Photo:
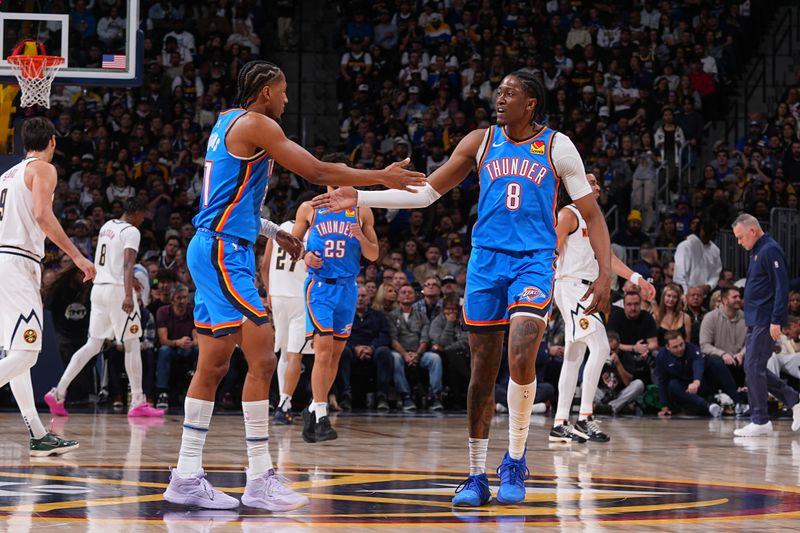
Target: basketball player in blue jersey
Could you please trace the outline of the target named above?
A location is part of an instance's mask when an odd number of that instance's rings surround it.
[[[221,113],[209,137],[199,212],[192,221],[198,231],[188,247],[187,262],[196,287],[194,317],[199,336],[199,360],[185,400],[185,419],[179,460],[164,496],[170,502],[213,509],[230,509],[239,506],[239,501],[213,488],[206,479],[202,466],[202,450],[213,410],[216,389],[227,370],[233,349],[238,344],[246,356],[248,370],[242,393],[249,466],[242,504],[272,511],[290,510],[308,503],[308,499],[286,487],[274,471],[268,449],[268,400],[269,386],[276,362],[272,332],[255,284],[255,265],[253,244],[260,233],[272,238],[296,260],[302,255],[303,243],[260,216],[273,161],[319,185],[355,185],[378,184],[402,189],[425,183],[424,175],[402,169],[407,160],[378,171],[358,170],[318,160],[300,146],[286,138],[278,122],[287,102],[285,77],[278,67],[265,61],[254,61],[242,66],[237,79],[237,108]]]
[[[307,250],[304,259],[308,268],[308,276],[305,282],[306,320],[306,336],[313,339],[315,357],[311,378],[313,399],[309,407],[303,410],[303,439],[310,443],[336,439],[338,435],[330,424],[328,416],[328,394],[337,374],[340,356],[350,335],[355,314],[358,288],[355,279],[359,272],[361,255],[371,261],[378,260],[379,249],[372,211],[368,208],[355,208],[336,213],[323,209],[315,210],[308,201],[300,205],[292,232],[299,239],[308,232]],[[347,160],[342,154],[332,154],[322,160],[346,164]]]
[[[476,170],[480,180],[478,215],[472,236],[473,248],[468,266],[463,319],[468,327],[472,361],[468,398],[470,476],[458,487],[452,503],[457,506],[479,506],[492,500],[485,469],[489,429],[494,405],[493,390],[500,363],[505,328],[509,328],[509,447],[498,469],[500,484],[497,496],[499,503],[516,503],[524,501],[526,472],[525,449],[536,385],[535,359],[550,312],[556,256],[556,205],[558,186],[561,181],[588,225],[589,239],[598,259],[599,275],[584,294],[587,314],[608,310],[610,295],[610,242],[605,221],[588,184],[580,155],[568,137],[536,122],[544,106],[545,91],[539,79],[525,69],[504,77],[496,92],[497,125],[473,131],[458,144],[449,160],[430,175],[428,183],[413,193],[387,191],[373,192],[342,188],[313,200],[314,207],[338,210],[360,206],[396,208],[420,208],[428,206]]]

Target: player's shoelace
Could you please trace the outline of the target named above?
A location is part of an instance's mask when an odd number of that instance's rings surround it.
[[[590,433],[595,434],[603,433],[602,432],[599,427],[599,424],[593,419],[585,421],[586,427]]]
[[[274,494],[283,495],[292,493],[291,489],[288,488],[289,480],[283,476],[276,473],[267,477],[267,489],[266,487],[267,496],[270,497]]]
[[[468,489],[476,492],[482,499],[485,492],[489,490],[488,479],[485,483],[478,475],[470,475],[466,480],[459,484],[455,491],[456,494]]]
[[[519,461],[513,460],[499,466],[496,471],[501,480],[501,484],[509,483],[523,485],[526,478],[530,473],[526,465],[523,469]]]

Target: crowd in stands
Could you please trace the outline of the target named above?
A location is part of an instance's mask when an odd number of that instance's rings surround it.
[[[525,67],[539,73],[547,90],[546,123],[570,137],[602,185],[601,207],[623,214],[620,228],[611,227],[618,252],[634,248],[638,260],[631,266],[658,287],[657,302],[644,302],[630,283],[618,288],[618,303],[608,320],[611,353],[597,397],[598,409],[612,413],[708,410],[709,397],[723,390],[732,409],[740,409],[742,338],[741,296],[713,240],[743,210],[768,223],[770,205],[798,209],[796,187],[800,186],[800,85],[789,86],[772,116],[749,116],[747,134],[734,145],[704,139],[704,124],[724,116],[726,96],[757,39],[758,13],[749,12],[749,2],[685,1],[572,2],[565,0],[507,2],[450,0],[442,2],[396,0],[341,4],[340,33],[331,38],[341,52],[337,92],[341,112],[340,139],[316,139],[308,149],[317,156],[340,150],[359,168],[378,168],[410,156],[413,167],[429,174],[441,166],[465,133],[493,122],[495,89],[506,73]],[[55,86],[49,115],[59,130],[56,163],[60,178],[54,206],[72,240],[92,257],[98,229],[106,220],[120,216],[124,200],[138,195],[150,209],[141,235],[139,279],[143,301],[143,351],[146,395],[161,404],[179,405],[197,356],[196,333],[191,325],[193,284],[184,259],[202,181],[206,140],[218,112],[232,105],[238,68],[253,58],[270,58],[270,49],[295,47],[291,2],[278,2],[278,28],[256,1],[200,3],[175,0],[142,2],[145,37],[145,82],[136,89]],[[356,318],[333,393],[341,407],[416,409],[464,408],[469,374],[469,346],[460,322],[460,307],[479,190],[474,174],[427,210],[375,210],[381,254],[375,263],[364,264]],[[43,286],[65,362],[84,341],[88,325],[89,292],[67,260],[49,244]],[[563,323],[555,310],[537,361],[539,409],[553,401],[563,349]],[[277,223],[290,219],[309,183],[276,165],[263,213]],[[121,353],[112,345],[106,353],[108,379],[95,386],[92,367],[70,389],[69,400],[82,401],[99,388],[122,408]],[[686,193],[670,206],[656,201],[659,173],[687,162],[694,169],[688,182],[675,185]],[[76,40],[87,54],[104,39],[98,23],[120,8],[119,2],[75,0],[76,8],[93,10],[97,31],[84,31]],[[235,406],[245,369],[238,353],[220,392],[221,405]],[[786,369],[800,328],[792,321],[774,364]],[[502,410],[508,373],[504,368],[498,381],[498,410]],[[800,294],[791,295],[791,315],[800,316]],[[664,372],[674,358],[681,362],[679,373]],[[714,158],[703,164],[710,143]]]

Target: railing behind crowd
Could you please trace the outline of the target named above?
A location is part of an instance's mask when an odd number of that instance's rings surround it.
[[[747,256],[743,249],[738,244],[736,238],[731,229],[720,229],[717,237],[715,241],[720,251],[723,268],[732,270],[736,280],[746,276]]]
[[[770,212],[770,226],[772,235],[781,245],[784,251],[786,258],[788,271],[791,279],[800,275],[800,214],[796,209],[782,208],[772,208]]]

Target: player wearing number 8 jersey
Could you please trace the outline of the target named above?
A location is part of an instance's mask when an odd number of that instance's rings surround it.
[[[97,274],[91,293],[91,313],[87,343],[73,355],[58,384],[44,398],[53,415],[67,416],[64,405],[67,389],[78,374],[101,350],[106,339],[113,339],[123,344],[125,353],[125,367],[131,389],[131,402],[128,417],[162,417],[165,411],[154,408],[147,403],[142,391],[142,365],[140,345],[141,325],[138,300],[133,289],[134,277],[133,270],[140,241],[140,233],[137,228],[144,220],[146,205],[134,197],[127,202],[125,212],[121,218],[108,221],[100,229],[95,257]]]
[[[599,275],[586,294],[595,296],[586,313],[608,310],[610,295],[610,244],[607,227],[586,179],[582,159],[569,138],[538,123],[544,105],[545,91],[540,79],[525,69],[504,77],[496,92],[497,126],[471,132],[459,143],[450,159],[429,177],[429,183],[414,193],[360,191],[344,188],[314,200],[314,206],[341,210],[355,205],[394,208],[424,208],[477,170],[481,189],[465,292],[464,319],[470,330],[471,368],[468,402],[470,476],[458,487],[452,504],[459,506],[481,506],[492,500],[485,471],[489,427],[494,407],[493,390],[499,368],[505,328],[509,327],[509,448],[499,468],[500,486],[497,497],[501,503],[516,503],[525,499],[525,447],[536,386],[535,359],[549,315],[556,253],[556,201],[559,182],[563,183],[589,225],[589,238],[599,261]]]

